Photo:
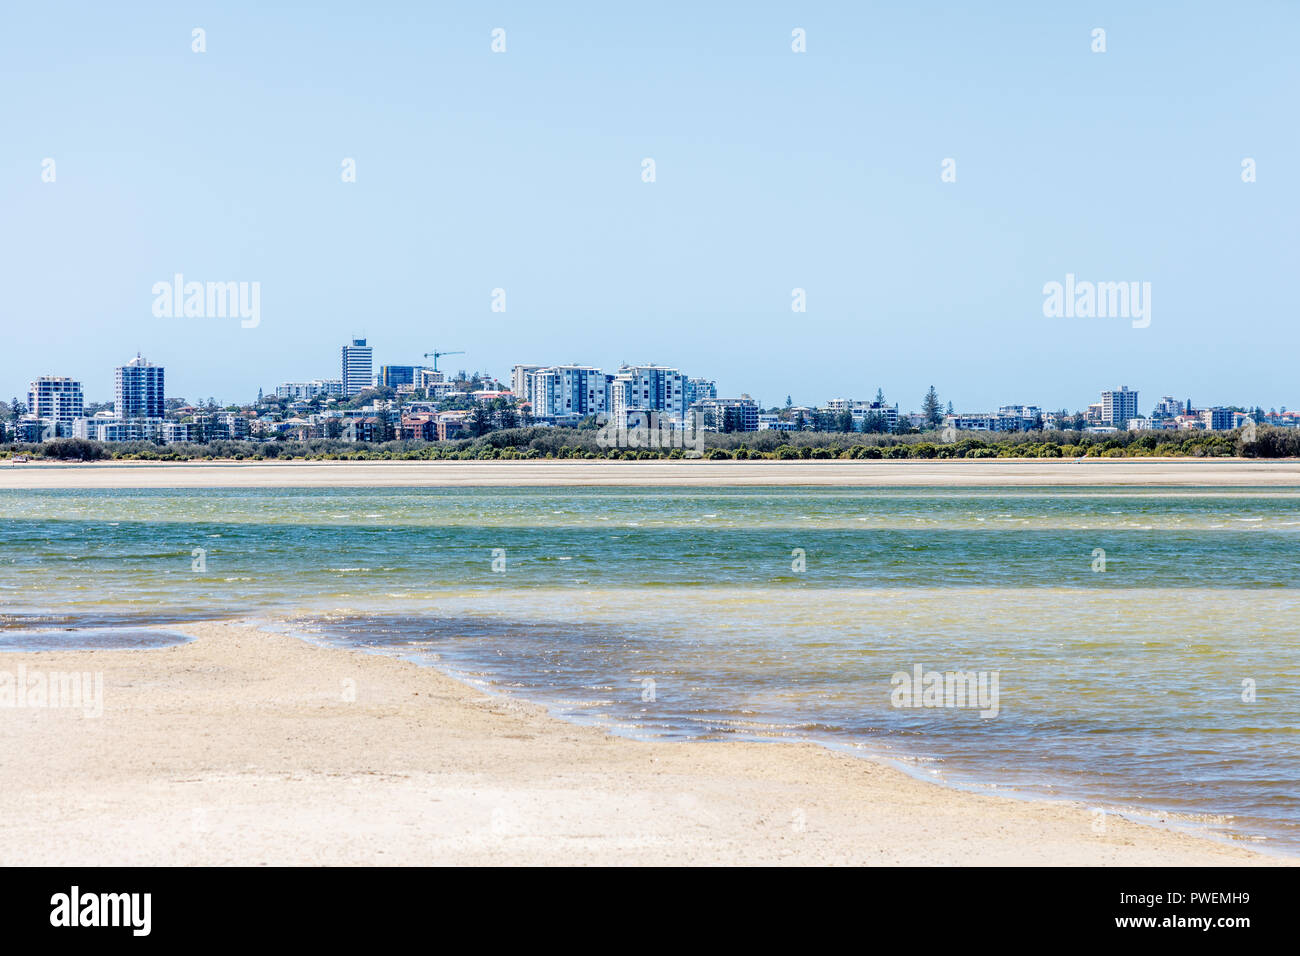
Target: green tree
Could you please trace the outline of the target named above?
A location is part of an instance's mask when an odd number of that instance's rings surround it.
[[[488,433],[491,429],[491,421],[485,406],[481,403],[475,403],[470,419],[470,426],[471,434],[475,437],[479,437]]]
[[[922,412],[926,421],[929,425],[937,427],[943,421],[943,409],[935,387],[931,385],[923,401]]]

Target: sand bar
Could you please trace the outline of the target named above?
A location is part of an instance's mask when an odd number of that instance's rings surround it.
[[[493,696],[427,668],[390,657],[319,646],[233,622],[179,627],[198,637],[194,643],[156,650],[0,654],[0,670],[102,671],[104,703],[100,718],[69,709],[0,708],[0,863],[72,865],[197,864],[932,864],[1253,865],[1290,862],[1246,848],[1108,815],[1100,833],[1090,808],[1076,803],[1018,800],[954,790],[913,778],[891,766],[802,744],[636,742],[560,721],[533,706]]]
[[[46,463],[0,464],[0,489],[231,488],[321,487],[520,487],[569,486],[631,487],[668,486],[701,487],[742,486],[947,487],[1120,485],[1161,487],[1226,486],[1300,487],[1300,460],[1214,459],[1150,459],[1071,460],[1033,459],[966,460],[672,461],[346,461],[145,463],[110,462],[70,465]]]

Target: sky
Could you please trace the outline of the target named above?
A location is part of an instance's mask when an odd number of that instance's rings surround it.
[[[282,382],[339,376],[340,345],[365,335],[379,364],[421,364],[427,350],[465,350],[439,367],[488,371],[506,380],[513,364],[665,364],[770,405],[876,395],[916,409],[930,384],[960,411],[988,411],[1009,403],[1080,409],[1122,383],[1140,391],[1143,412],[1165,393],[1197,403],[1300,407],[1295,286],[1300,250],[1300,59],[1294,55],[1300,6],[1287,2],[1074,3],[461,3],[52,3],[6,5],[0,32],[0,397],[24,396],[38,374],[79,377],[89,400],[111,400],[113,368],[139,353],[166,368],[168,396],[244,402]],[[260,321],[249,329],[232,317],[154,315],[154,286],[180,272],[187,281],[260,283]],[[1120,317],[1044,316],[1045,283],[1075,281],[1151,283],[1149,326]],[[793,311],[793,289],[805,290],[806,312]],[[1243,159],[1255,160],[1255,182],[1243,182]],[[505,312],[492,311],[494,289],[504,289]],[[793,51],[793,30],[804,30],[806,52]]]

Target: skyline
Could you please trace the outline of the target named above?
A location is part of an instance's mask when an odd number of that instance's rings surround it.
[[[15,77],[41,91],[5,105],[0,197],[10,225],[0,242],[2,380],[25,384],[40,373],[76,376],[93,396],[111,390],[103,355],[143,353],[176,370],[175,392],[235,399],[331,365],[336,342],[358,335],[384,344],[379,362],[403,362],[434,347],[467,349],[466,367],[502,371],[518,360],[671,363],[772,403],[875,392],[918,398],[931,383],[969,409],[1025,400],[1083,408],[1103,380],[1142,382],[1150,394],[1175,389],[1208,404],[1288,405],[1288,346],[1297,342],[1287,281],[1300,248],[1294,166],[1300,135],[1285,119],[1298,84],[1288,42],[1300,13],[1274,4],[1225,20],[1207,4],[1163,5],[1138,13],[1107,3],[1045,11],[1023,3],[1015,25],[954,8],[864,11],[832,3],[810,15],[765,3],[738,16],[668,3],[651,12],[555,13],[507,3],[488,12],[403,10],[383,25],[354,22],[339,8],[309,13],[236,8],[180,14],[158,3],[119,13],[76,3],[13,11],[0,48]],[[200,281],[260,282],[262,318],[255,329],[230,319],[155,318],[152,287],[179,272]],[[1072,274],[1095,282],[1151,282],[1149,328],[1120,319],[1045,318],[1043,286]],[[64,361],[42,368],[54,328]],[[508,30],[507,52],[491,53],[493,28]],[[1090,51],[1090,32],[1107,29],[1107,52]],[[807,30],[807,53],[790,50],[793,28]],[[807,313],[791,312],[792,289],[806,289]],[[193,27],[206,29],[206,52],[191,51]],[[507,311],[491,312],[493,289],[507,290]],[[1258,162],[1257,182],[1240,179],[1245,157]],[[946,158],[956,159],[957,182],[940,181]],[[43,159],[56,160],[56,181],[41,182]],[[642,182],[643,159],[655,159],[656,181]],[[355,159],[356,182],[341,181],[345,159]]]
[[[936,386],[925,386],[925,390],[935,387],[943,407],[951,405],[957,414],[991,413],[1003,407],[1019,405],[1039,407],[1045,412],[1083,412],[1098,402],[1090,400],[1077,405],[1059,404],[1033,396],[1002,398],[987,406],[964,405]],[[1225,407],[1286,411],[1294,406],[1287,402],[1269,406],[1255,401],[1206,401],[1177,389],[1150,389],[1139,385],[1131,391],[1138,395],[1147,394],[1146,405],[1154,405],[1172,398],[1198,408]],[[363,349],[372,353],[376,345],[368,339],[352,339],[335,347],[335,367],[294,376],[284,376],[274,382],[258,386],[258,391],[272,398],[278,387],[287,384],[334,380],[342,382],[343,365],[338,353],[360,342]],[[897,406],[900,412],[915,412],[922,407],[925,392],[914,406],[877,386],[863,388],[851,393],[821,395],[809,401],[793,400],[792,406],[819,408],[838,400],[866,401],[875,397],[877,388],[884,393],[886,403]],[[528,367],[542,368],[573,365],[608,369],[656,366],[678,370],[688,378],[699,378],[715,382],[706,371],[678,363],[635,362],[604,366],[577,361],[534,364]],[[112,404],[112,399],[102,400],[91,393],[83,378],[61,372],[44,372],[33,376],[23,389],[7,389],[11,396],[26,402],[29,389],[41,378],[67,377],[80,385],[87,404]],[[515,361],[508,371],[478,368],[471,363],[440,369],[450,382],[461,371],[470,376],[486,373],[510,390],[513,367],[529,364]],[[433,368],[432,363],[425,364],[421,355],[420,361],[383,361],[372,357],[370,368],[371,388],[379,387],[380,370],[387,366]],[[742,388],[730,391],[718,388],[718,398],[731,399],[747,396],[753,398],[760,408],[782,407],[786,403],[779,397],[773,401]],[[219,406],[250,406],[257,402],[257,395],[232,398],[213,393]],[[194,405],[203,403],[206,396],[183,394],[168,385],[166,399],[182,398]],[[1103,384],[1092,392],[1094,397],[1110,391],[1130,390],[1128,383]],[[166,363],[143,356],[149,364],[167,368]],[[132,364],[142,356],[138,353],[135,359],[129,359],[121,364]],[[115,373],[122,366],[113,365]],[[0,397],[7,404],[12,400]]]

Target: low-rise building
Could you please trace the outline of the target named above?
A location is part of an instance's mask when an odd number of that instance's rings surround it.
[[[739,398],[708,398],[699,400],[691,406],[691,410],[701,412],[703,425],[706,430],[715,431],[749,432],[758,430],[759,414],[757,403],[746,395]]]
[[[1237,427],[1237,413],[1231,409],[1220,407],[1206,408],[1198,411],[1204,427],[1209,430],[1230,430]]]
[[[319,379],[305,382],[288,382],[280,384],[276,389],[276,397],[283,398],[309,401],[318,397],[343,397],[343,384],[341,380],[325,380]]]
[[[439,412],[436,420],[437,434],[437,440],[444,441],[464,437],[468,434],[468,412],[460,411]]]
[[[855,400],[841,398],[828,401],[824,410],[840,416],[846,411],[851,413],[855,430],[862,431],[871,421],[879,426],[875,430],[893,431],[897,424],[899,413],[897,404],[890,405],[872,400]],[[810,422],[812,417],[810,409],[805,416]]]
[[[758,431],[765,431],[773,430],[778,431],[798,431],[797,421],[793,419],[783,421],[777,413],[764,413],[760,412],[758,416]]]
[[[426,412],[406,413],[401,420],[401,439],[411,441],[432,441],[437,439],[437,424],[436,413]]]

